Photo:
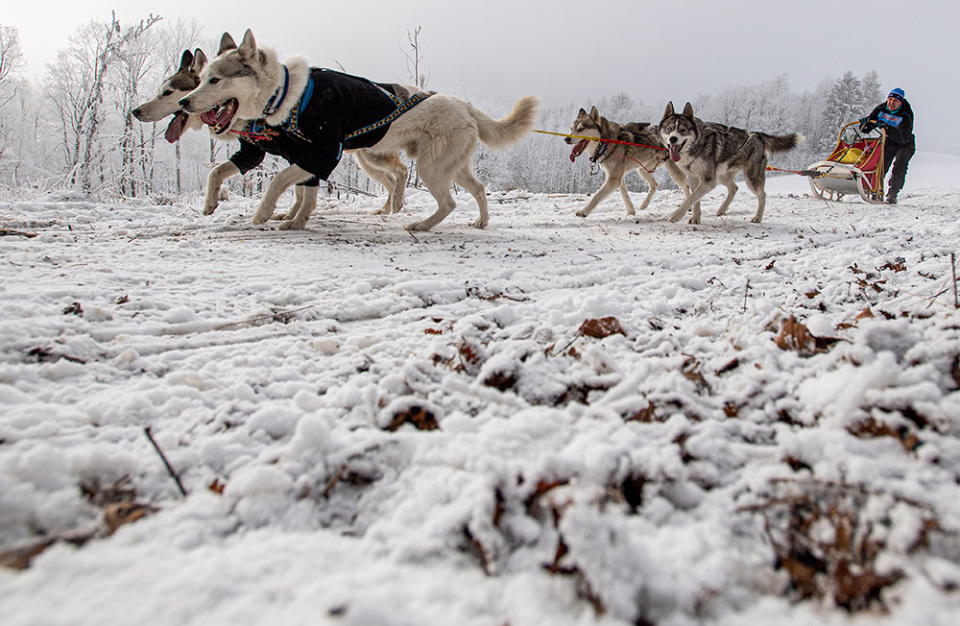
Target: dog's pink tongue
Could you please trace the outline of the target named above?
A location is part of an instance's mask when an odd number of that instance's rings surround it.
[[[182,111],[175,114],[172,120],[168,126],[165,133],[165,139],[170,143],[174,143],[180,139],[183,134],[188,115]]]
[[[680,159],[680,146],[676,144],[671,144],[669,147],[669,156],[674,162],[678,162]]]
[[[569,156],[571,162],[575,162],[576,158],[583,152],[587,145],[588,145],[589,141],[585,139],[576,144],[572,150]]]
[[[200,114],[201,120],[204,124],[209,125],[215,125],[217,122],[216,110],[209,110]]]

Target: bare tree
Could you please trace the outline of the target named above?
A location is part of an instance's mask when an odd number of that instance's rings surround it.
[[[2,159],[8,147],[10,139],[10,128],[14,125],[10,120],[8,105],[17,98],[21,91],[24,81],[19,75],[25,64],[20,46],[18,33],[17,29],[0,25],[0,159]]]
[[[161,18],[153,15],[136,25],[123,29],[113,12],[109,23],[91,22],[79,29],[69,49],[59,51],[56,62],[47,68],[45,94],[60,114],[68,171],[67,182],[88,191],[93,189],[95,173],[103,183],[106,178],[103,166],[104,148],[100,132],[105,116],[103,106],[111,71],[134,41]]]
[[[407,30],[409,51],[403,51],[407,61],[407,68],[416,86],[422,89],[426,88],[428,77],[421,71],[422,57],[421,45],[419,39],[422,27],[418,26],[413,31]]]
[[[401,49],[407,61],[407,67],[415,86],[425,90],[428,78],[421,70],[422,58],[422,53],[420,41],[420,34],[422,30],[422,26],[418,26],[413,31],[407,30],[409,51]],[[408,169],[408,185],[412,179],[414,187],[419,187],[419,175],[415,161]]]
[[[22,82],[18,75],[25,66],[25,62],[20,45],[18,29],[0,25],[0,107],[4,106],[15,97]]]

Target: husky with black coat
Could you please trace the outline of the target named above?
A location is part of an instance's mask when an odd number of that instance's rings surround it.
[[[417,161],[420,178],[439,204],[435,214],[405,227],[410,230],[428,230],[444,219],[456,206],[449,189],[454,182],[465,188],[476,199],[481,214],[473,225],[483,229],[489,222],[485,189],[472,172],[472,158],[479,141],[491,148],[504,148],[523,139],[536,121],[540,102],[533,96],[522,98],[505,118],[497,121],[462,100],[444,95],[412,95],[404,101],[389,97],[374,82],[333,72],[317,72],[298,56],[280,63],[272,49],[259,47],[249,29],[238,47],[227,33],[222,39],[220,53],[204,68],[199,87],[179,102],[186,112],[199,113],[217,137],[225,139],[236,133],[280,132],[293,141],[307,143],[287,156],[292,164],[272,180],[252,220],[259,225],[271,217],[278,198],[291,185],[314,177],[326,178],[346,150],[375,161],[396,158],[400,149]],[[216,202],[210,191],[219,186],[226,174],[240,171],[234,163],[222,170],[214,169],[208,181],[207,202]],[[313,206],[307,211],[302,208],[294,220],[301,229]],[[311,78],[315,83],[309,103],[302,104]],[[249,128],[250,121],[263,119],[264,129]],[[329,78],[338,82],[336,88],[324,81]],[[315,105],[323,109],[314,113],[307,110]]]

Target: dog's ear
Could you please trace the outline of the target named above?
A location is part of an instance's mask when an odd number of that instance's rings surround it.
[[[217,54],[220,55],[228,51],[232,50],[237,49],[237,45],[232,37],[229,33],[225,32],[222,37],[220,43],[219,49]]]
[[[595,121],[599,121],[600,117],[600,115],[598,109],[594,106],[593,106],[590,113],[590,117]]]
[[[255,59],[257,55],[257,45],[251,30],[247,28],[242,41],[238,49],[238,52],[241,58],[249,60]]]
[[[688,101],[683,110],[683,115],[688,118],[692,119],[694,118],[694,114],[692,106]]]
[[[190,69],[194,72],[198,74],[200,73],[207,62],[207,58],[201,49],[197,48],[194,54],[193,62]]]
[[[580,116],[586,116],[587,114],[584,108],[581,107],[578,114],[578,118]]]
[[[674,106],[672,102],[673,101],[669,101],[667,105],[662,120],[675,114]]]
[[[193,62],[194,58],[192,53],[188,50],[184,50],[181,59],[180,65],[178,71],[183,72],[188,70]]]

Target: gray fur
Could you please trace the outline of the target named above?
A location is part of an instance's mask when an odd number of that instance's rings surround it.
[[[575,213],[580,217],[586,217],[607,197],[618,187],[628,216],[636,214],[636,210],[629,196],[625,176],[629,171],[636,169],[641,177],[649,185],[649,190],[639,210],[647,209],[659,186],[653,172],[661,165],[665,163],[671,178],[689,195],[685,177],[679,168],[669,160],[660,140],[657,127],[646,123],[629,123],[621,125],[600,115],[595,106],[589,114],[582,107],[571,127],[571,135],[601,139],[614,139],[632,144],[641,144],[648,146],[619,144],[567,137],[565,143],[576,144],[571,155],[571,161],[584,152],[588,153],[592,162],[599,164],[606,174],[605,182],[584,207]]]
[[[692,192],[670,217],[671,221],[677,222],[692,208],[694,212],[689,223],[700,224],[699,201],[720,182],[728,188],[728,194],[716,213],[719,217],[726,213],[738,189],[734,181],[737,174],[742,172],[748,187],[758,198],[758,208],[751,221],[759,224],[763,217],[766,197],[765,184],[767,156],[793,148],[805,139],[799,134],[776,136],[705,122],[694,116],[691,104],[687,102],[682,113],[676,113],[671,101],[667,106],[659,128],[661,139],[670,152],[670,156],[686,175]]]

